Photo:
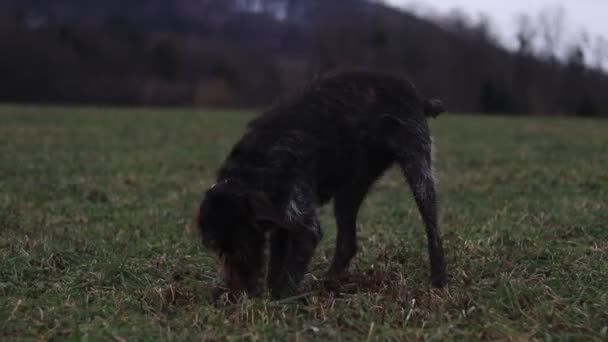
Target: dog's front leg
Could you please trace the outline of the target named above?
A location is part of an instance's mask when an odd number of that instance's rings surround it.
[[[271,239],[270,246],[270,260],[268,274],[268,287],[273,298],[277,299],[287,297],[296,293],[299,284],[303,277],[309,262],[321,237],[319,222],[315,214],[311,214],[311,216],[306,218],[300,218],[299,222],[294,224],[291,229],[287,230],[282,229],[274,233]]]

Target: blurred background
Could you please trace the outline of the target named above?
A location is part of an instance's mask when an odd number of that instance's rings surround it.
[[[391,1],[351,0],[0,0],[0,102],[154,106],[250,107],[266,106],[276,98],[289,93],[319,73],[341,66],[362,66],[391,72],[411,78],[425,94],[442,97],[452,112],[468,112],[545,115],[608,116],[608,25],[602,16],[608,13],[608,2],[596,0],[562,1],[521,0],[501,1],[489,0]]]

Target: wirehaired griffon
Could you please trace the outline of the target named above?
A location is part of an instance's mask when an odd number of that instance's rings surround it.
[[[345,271],[357,250],[356,223],[358,210],[371,185],[395,162],[399,165],[412,191],[426,229],[432,284],[437,287],[445,286],[447,279],[443,245],[437,221],[435,188],[432,170],[432,144],[427,118],[436,116],[444,111],[440,100],[425,100],[409,82],[394,76],[358,70],[331,73],[312,82],[296,97],[275,106],[249,124],[247,132],[233,148],[218,173],[217,182],[207,191],[201,204],[197,223],[202,235],[203,244],[219,256],[221,275],[230,290],[257,293],[264,276],[272,297],[279,298],[294,294],[322,235],[316,210],[333,198],[337,230],[336,250],[327,276],[335,276]],[[266,249],[270,254],[267,265],[265,259]]]

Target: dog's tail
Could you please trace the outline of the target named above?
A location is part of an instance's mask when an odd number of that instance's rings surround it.
[[[440,114],[445,112],[445,109],[441,100],[437,99],[429,99],[424,102],[424,113],[427,117],[431,117],[435,118],[439,116]]]

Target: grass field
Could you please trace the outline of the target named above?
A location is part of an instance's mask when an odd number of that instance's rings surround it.
[[[426,246],[421,222],[405,183],[394,169],[377,184],[364,206],[359,219],[360,251],[351,269],[351,277],[335,289],[327,289],[319,278],[330,261],[336,230],[329,208],[321,209],[325,236],[302,287],[306,300],[290,300],[280,303],[258,298],[227,306],[213,301],[211,292],[218,283],[212,260],[203,250],[191,222],[205,188],[213,182],[214,172],[250,117],[248,113],[27,107],[0,106],[0,340],[42,339],[107,340],[213,340],[217,339],[286,340],[443,340],[482,339],[533,340],[608,340],[608,122],[569,119],[488,117],[447,115],[432,123],[436,143],[440,186],[441,223],[448,255],[451,284],[446,290],[428,288]]]

